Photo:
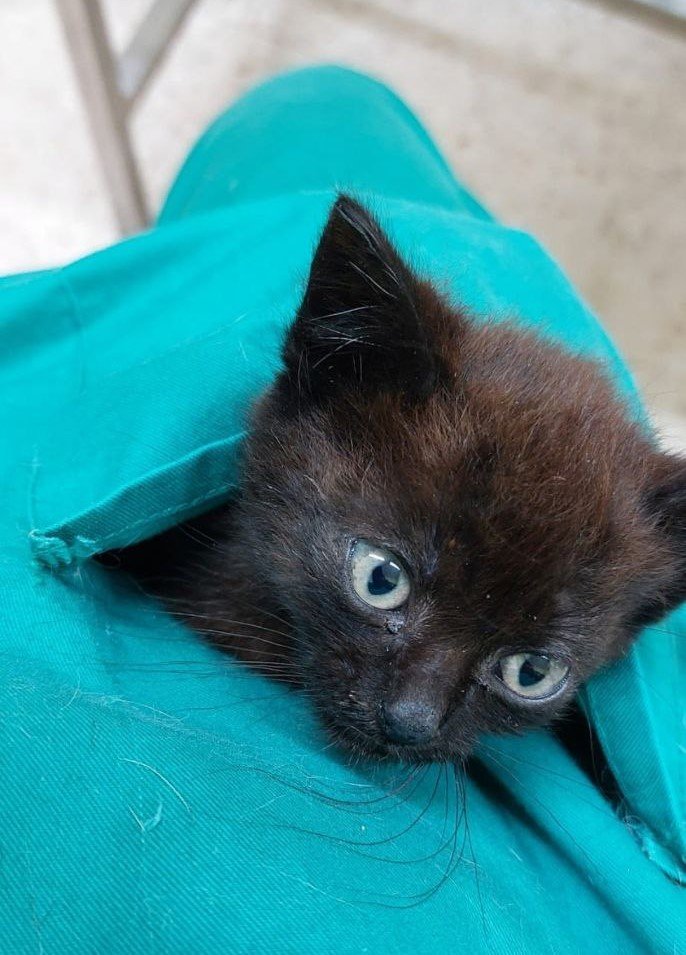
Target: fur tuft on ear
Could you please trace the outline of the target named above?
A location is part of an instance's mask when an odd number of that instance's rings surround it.
[[[670,453],[659,453],[655,456],[650,485],[647,492],[646,505],[658,531],[666,544],[670,555],[669,563],[662,582],[649,606],[645,607],[641,615],[641,623],[652,622],[671,610],[686,599],[686,458]]]
[[[410,400],[422,399],[437,386],[440,361],[425,317],[429,298],[435,304],[441,301],[428,284],[421,281],[402,260],[374,218],[358,202],[342,194],[333,207],[314,256],[306,290],[295,321],[287,337],[283,352],[286,386],[301,399],[320,401],[340,392],[342,388],[369,391],[394,389],[402,392]]]

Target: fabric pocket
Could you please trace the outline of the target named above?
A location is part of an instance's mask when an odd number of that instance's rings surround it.
[[[34,429],[29,514],[32,553],[42,565],[55,567],[78,563],[102,551],[135,543],[218,503],[232,492],[236,480],[239,451],[251,404],[277,374],[283,332],[296,309],[317,235],[333,200],[326,193],[297,200],[291,197],[243,206],[154,231],[88,257],[62,270],[61,279],[74,311],[73,334],[62,348],[53,348],[40,374],[23,385],[41,402]]]
[[[265,388],[277,370],[279,327],[261,325],[260,335],[252,339],[243,328],[238,348],[235,330],[226,329],[115,374],[61,408],[53,436],[36,446],[31,545],[36,559],[52,568],[78,562],[111,548],[126,546],[155,534],[222,501],[235,486],[238,455],[251,401]],[[261,360],[252,362],[250,376],[241,368],[257,347]],[[271,338],[272,348],[264,347]]]

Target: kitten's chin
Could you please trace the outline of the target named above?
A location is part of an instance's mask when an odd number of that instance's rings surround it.
[[[368,735],[355,727],[337,727],[329,730],[331,736],[340,750],[355,756],[385,762],[398,762],[421,765],[440,762],[453,762],[463,760],[470,754],[467,750],[463,752],[452,749],[440,740],[424,746],[401,745]]]

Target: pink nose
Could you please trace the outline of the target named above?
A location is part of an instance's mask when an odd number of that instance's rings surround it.
[[[401,698],[396,700],[388,701],[381,707],[381,720],[382,726],[389,740],[399,745],[415,745],[428,743],[437,735],[443,716],[443,712],[433,701],[418,699]]]

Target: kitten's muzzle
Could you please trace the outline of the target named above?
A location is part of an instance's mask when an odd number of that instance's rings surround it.
[[[380,706],[379,714],[381,727],[388,740],[394,744],[415,746],[430,743],[437,736],[444,717],[444,711],[432,701],[402,697],[397,699],[388,701]]]

